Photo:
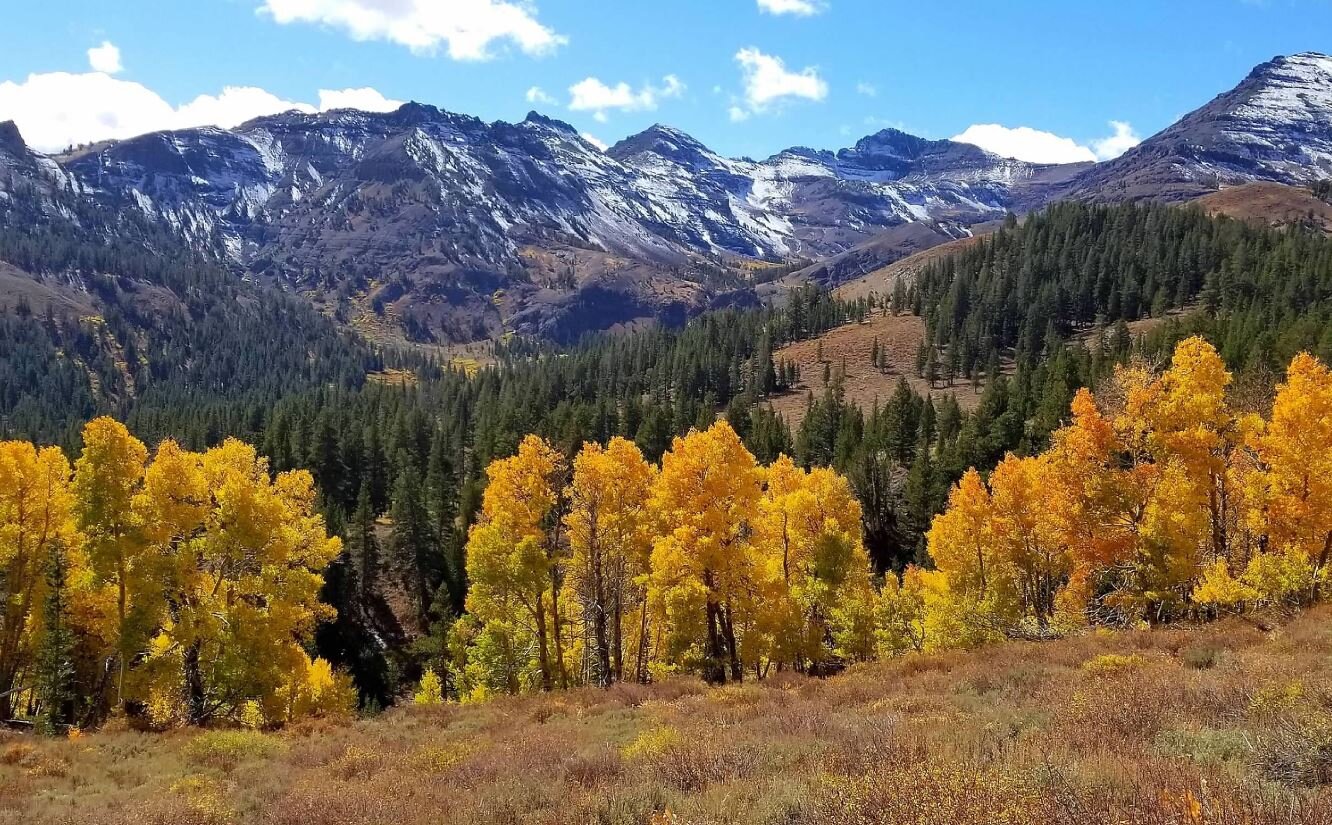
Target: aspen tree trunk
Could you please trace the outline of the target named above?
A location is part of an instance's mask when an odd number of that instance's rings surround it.
[[[549,659],[548,640],[545,614],[544,593],[537,596],[535,616],[537,626],[539,665],[541,676],[542,690],[547,692],[552,690],[554,686]]]
[[[704,570],[704,581],[708,593],[706,605],[707,639],[705,654],[706,658],[703,675],[706,682],[714,684],[721,684],[726,682],[726,674],[723,658],[720,618],[720,607],[713,594],[713,573],[709,570]]]

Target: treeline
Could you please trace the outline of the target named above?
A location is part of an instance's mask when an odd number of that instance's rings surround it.
[[[273,474],[251,446],[232,439],[201,453],[186,451],[173,441],[163,441],[152,454],[117,421],[99,417],[83,429],[83,449],[72,467],[60,449],[17,440],[0,444],[0,720],[26,714],[52,732],[96,724],[117,711],[150,728],[227,721],[255,726],[280,724],[305,715],[347,713],[357,701],[350,679],[305,651],[318,622],[331,618],[331,610],[319,601],[323,570],[341,549],[315,510],[314,480],[305,470]]]
[[[446,682],[465,702],[489,695],[695,672],[714,683],[766,675],[776,668],[823,674],[848,662],[915,651],[967,648],[1006,638],[1042,638],[1094,625],[1123,625],[1205,617],[1253,606],[1309,604],[1326,596],[1332,580],[1332,372],[1308,353],[1295,356],[1267,417],[1235,409],[1227,395],[1232,378],[1215,349],[1198,337],[1179,344],[1169,369],[1156,373],[1139,361],[1117,369],[1101,404],[1084,388],[1072,403],[1072,422],[1053,433],[1050,449],[1030,457],[1007,455],[986,479],[972,467],[951,491],[946,511],[929,527],[927,559],[874,585],[861,538],[861,511],[847,479],[828,469],[801,470],[786,456],[762,467],[725,421],[675,440],[657,468],[624,439],[584,446],[568,469],[561,454],[535,435],[523,440],[515,456],[491,463],[480,517],[467,542],[468,612],[450,631]],[[444,695],[432,669],[418,701],[434,701]]]
[[[869,564],[861,540],[860,508],[846,480],[826,467],[804,472],[785,456],[766,467],[759,464],[727,423],[720,422],[676,440],[656,467],[631,441],[615,437],[605,448],[589,442],[568,466],[563,455],[537,436],[526,437],[514,456],[491,463],[479,520],[467,538],[468,613],[451,627],[448,647],[451,682],[459,696],[472,701],[494,693],[657,678],[676,669],[700,673],[711,682],[742,679],[747,671],[761,676],[775,666],[819,672],[839,656],[856,655],[854,631],[838,610],[869,588]]]
[[[1260,363],[1275,372],[1298,351],[1307,350],[1325,359],[1332,355],[1332,242],[1318,233],[1261,229],[1239,221],[1207,216],[1201,209],[1156,204],[1107,206],[1061,203],[1029,217],[1020,228],[1013,222],[975,246],[927,266],[914,284],[898,284],[893,303],[926,318],[933,358],[962,377],[985,372],[1010,355],[1020,365],[1030,365],[1077,332],[1118,321],[1163,316],[1173,310],[1197,307],[1180,335],[1204,331],[1217,342],[1228,362],[1245,368]]]
[[[1098,398],[1082,389],[1072,405],[1072,422],[1055,433],[1049,450],[1031,457],[1007,456],[986,479],[972,469],[951,492],[947,512],[935,519],[929,534],[930,571],[912,568],[886,591],[898,605],[896,623],[904,640],[917,649],[971,645],[1003,636],[1035,635],[1092,624],[1158,622],[1265,605],[1303,605],[1326,597],[1332,576],[1332,372],[1307,352],[1294,357],[1267,415],[1236,408],[1229,394],[1233,378],[1215,349],[1201,338],[1189,338],[1176,347],[1170,368],[1156,375],[1139,362],[1120,368]]]

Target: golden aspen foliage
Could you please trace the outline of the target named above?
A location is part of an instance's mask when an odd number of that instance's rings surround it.
[[[1281,557],[1260,563],[1262,568],[1250,571],[1266,597],[1277,601],[1305,589],[1312,600],[1327,589],[1329,578],[1328,565],[1332,558],[1332,376],[1327,367],[1305,352],[1292,360],[1284,383],[1278,389],[1268,425],[1250,438],[1262,471],[1255,520],[1269,537],[1269,551]]]
[[[762,491],[762,472],[731,426],[722,420],[705,431],[696,431],[676,440],[665,456],[650,498],[651,507],[663,531],[653,545],[651,597],[666,635],[665,659],[674,664],[697,665],[710,682],[742,679],[742,664],[738,641],[745,625],[754,623],[753,609],[761,573],[753,545],[754,524]]]
[[[876,606],[876,654],[883,657],[912,652],[923,652],[926,647],[926,571],[912,564],[906,568],[900,578],[895,574],[889,573],[879,594]]]
[[[268,464],[251,447],[233,439],[205,453],[191,453],[166,440],[149,461],[147,449],[119,422],[101,417],[85,427],[82,452],[72,468],[59,450],[17,442],[0,443],[0,558],[9,588],[0,643],[0,675],[9,678],[32,661],[29,614],[43,582],[36,568],[58,543],[67,562],[65,603],[69,625],[75,635],[87,706],[118,704],[156,726],[219,720],[274,726],[301,716],[346,713],[357,701],[349,679],[304,651],[319,621],[332,617],[332,609],[319,602],[323,570],[341,549],[316,512],[313,480],[306,471],[270,475]]]
[[[648,501],[656,471],[633,442],[616,437],[604,448],[594,443],[585,444],[575,459],[567,495],[568,511],[563,518],[571,550],[567,582],[579,609],[585,637],[590,643],[587,657],[593,682],[602,685],[626,678],[626,650],[634,679],[646,680],[649,630],[645,588],[653,533]]]
[[[418,705],[438,705],[444,702],[443,682],[433,668],[427,668],[423,674],[416,692],[413,698],[414,703]]]
[[[165,512],[185,519],[177,522],[156,521],[156,535],[165,540],[165,555],[162,627],[141,694],[146,701],[174,694],[182,704],[181,716],[192,724],[239,714],[246,700],[256,699],[272,724],[289,718],[312,667],[299,641],[310,638],[319,620],[332,618],[332,610],[318,600],[323,570],[340,550],[340,540],[327,536],[322,517],[314,512],[315,493],[312,477],[306,471],[285,472],[270,480],[267,460],[257,456],[252,446],[229,440],[191,461],[173,448],[162,448],[169,463],[163,470],[184,472],[183,490],[208,491],[201,499],[185,504],[173,496],[163,503],[150,502],[151,495],[167,492],[159,477],[145,487],[144,508],[158,519]]]
[[[84,538],[92,569],[99,581],[114,589],[116,595],[115,636],[118,640],[114,652],[117,670],[116,694],[118,703],[122,697],[129,660],[136,650],[142,649],[151,630],[151,610],[138,609],[131,623],[131,608],[152,575],[141,562],[152,549],[141,533],[141,518],[134,505],[146,469],[147,449],[124,425],[110,418],[102,417],[89,422],[83,430],[83,450],[75,463],[72,490],[74,495],[76,519]]]
[[[869,562],[862,540],[862,509],[847,480],[827,467],[804,471],[783,455],[766,472],[766,486],[756,522],[757,547],[768,567],[763,581],[781,584],[775,598],[768,599],[768,608],[789,601],[794,610],[784,611],[796,621],[780,629],[787,638],[777,640],[773,651],[782,651],[777,659],[801,669],[827,661],[834,655],[839,621],[855,621],[854,613],[838,612],[838,606],[865,599],[869,586]]]
[[[32,618],[37,607],[42,604],[48,556],[54,547],[73,548],[79,544],[72,515],[73,500],[69,489],[70,467],[62,452],[53,447],[39,449],[28,442],[0,442],[0,576],[3,582],[0,606],[0,716],[10,718],[17,676],[33,656]]]
[[[558,601],[562,561],[557,518],[552,518],[562,487],[563,459],[545,440],[530,435],[523,440],[514,456],[492,462],[487,471],[489,482],[484,495],[480,519],[470,530],[466,550],[466,569],[471,586],[466,607],[480,625],[473,643],[477,650],[468,653],[462,688],[517,693],[533,663],[542,687],[548,689],[566,680]]]
[[[1220,608],[1231,608],[1257,599],[1259,594],[1256,589],[1233,577],[1230,572],[1228,562],[1224,559],[1218,559],[1205,569],[1199,582],[1192,591],[1191,598],[1196,604]]]

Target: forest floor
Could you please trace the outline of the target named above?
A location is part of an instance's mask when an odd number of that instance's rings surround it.
[[[501,823],[911,823],[915,825],[1038,825],[1132,823],[1191,825],[1311,825],[1332,822],[1332,609],[1322,608],[1290,619],[1229,620],[1201,627],[1090,633],[1053,642],[1011,642],[974,652],[911,656],[856,667],[823,681],[782,673],[763,681],[710,690],[693,679],[505,699],[474,706],[402,707],[363,721],[305,723],[274,734],[239,731],[148,733],[109,730],[58,741],[11,733],[0,742],[0,823],[132,823],[136,825],[211,823],[491,825]]]

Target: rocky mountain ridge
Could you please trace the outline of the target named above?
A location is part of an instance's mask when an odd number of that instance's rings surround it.
[[[650,319],[676,320],[733,292],[822,260],[828,265],[803,269],[830,283],[860,274],[924,246],[970,235],[973,227],[1059,199],[1192,198],[1223,185],[1261,179],[1294,184],[1332,176],[1332,58],[1307,52],[1264,63],[1241,84],[1113,162],[1045,166],[1004,158],[965,143],[929,140],[888,128],[837,152],[794,147],[761,161],[723,157],[683,131],[659,124],[601,151],[566,123],[533,113],[517,124],[483,121],[414,102],[386,114],[344,110],[313,114],[291,112],[253,120],[234,129],[203,128],[154,133],[47,157],[28,150],[13,124],[0,125],[0,211],[19,189],[49,212],[69,198],[85,199],[109,211],[128,210],[172,228],[188,245],[225,263],[243,277],[261,278],[312,296],[329,312],[350,323],[400,329],[411,339],[440,342],[490,337],[509,330],[567,339],[592,329]]]

